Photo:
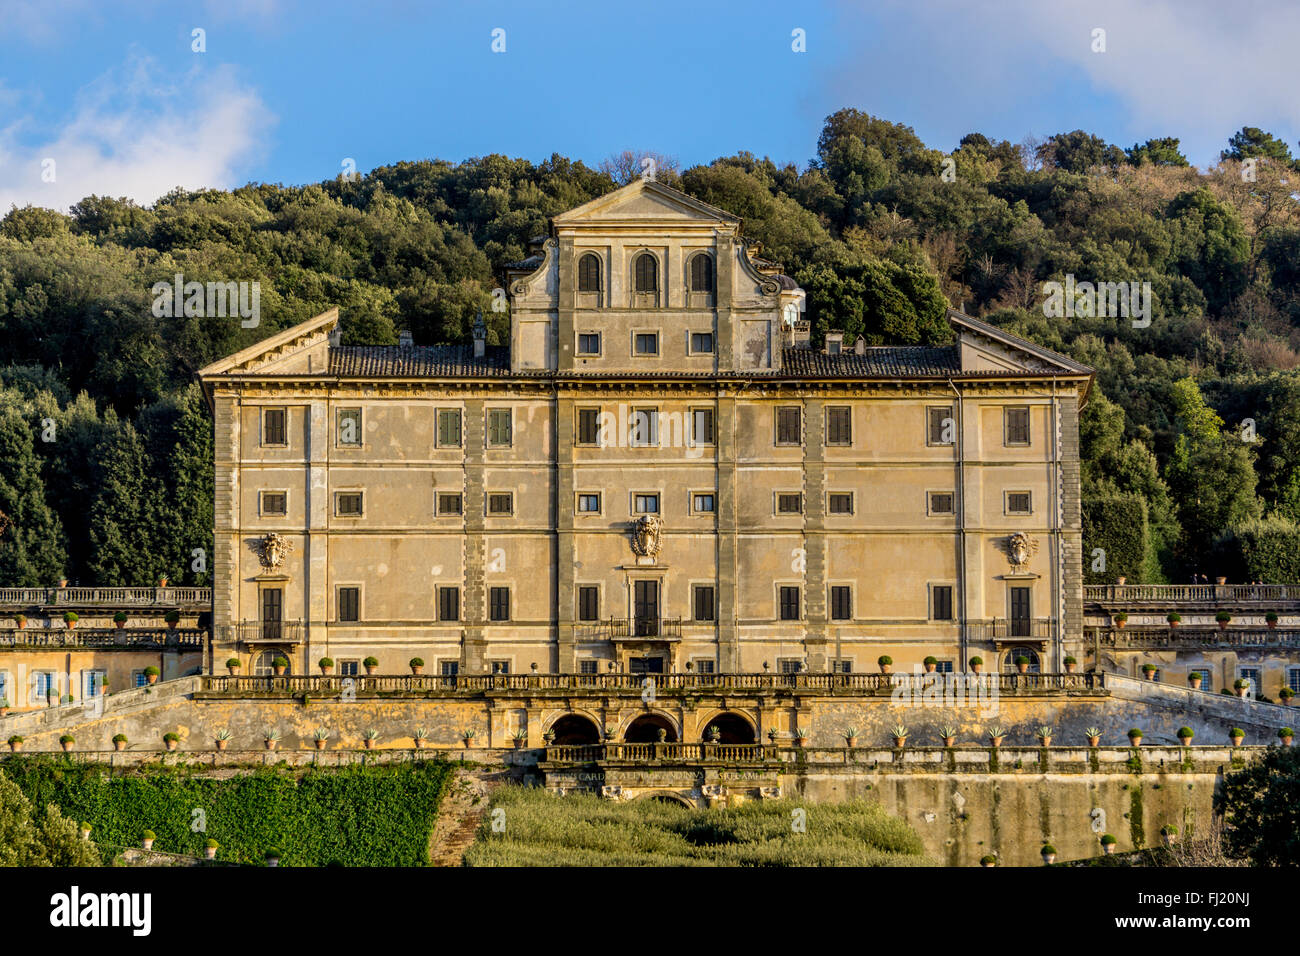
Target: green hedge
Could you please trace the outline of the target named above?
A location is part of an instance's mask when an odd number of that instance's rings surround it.
[[[274,846],[284,850],[281,866],[426,866],[430,835],[451,769],[443,762],[296,770],[287,767],[261,768],[222,779],[205,776],[205,768],[150,766],[115,772],[101,765],[76,763],[63,756],[10,756],[3,769],[38,808],[56,803],[68,818],[91,823],[96,843],[137,847],[146,828],[157,833],[156,850],[201,856],[208,838],[220,842],[218,859],[262,865],[266,848]],[[205,811],[206,830],[192,830],[196,808]]]
[[[1155,564],[1150,534],[1147,504],[1140,496],[1131,493],[1086,498],[1082,500],[1083,566],[1086,584],[1114,584],[1118,575],[1126,575],[1132,583],[1147,581]],[[1092,571],[1094,550],[1098,548],[1105,549],[1106,571]]]
[[[1222,573],[1228,575],[1230,582],[1262,580],[1266,583],[1300,583],[1300,526],[1282,516],[1267,519],[1247,521],[1227,529],[1215,542],[1215,551]]]

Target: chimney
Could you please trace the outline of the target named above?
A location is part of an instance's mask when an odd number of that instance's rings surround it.
[[[866,347],[864,336],[857,336],[854,347],[854,351],[856,355],[861,356],[865,355]]]
[[[404,348],[409,348],[413,347],[413,334],[408,330],[401,330],[398,335],[399,339],[399,347]]]
[[[825,347],[825,354],[832,355],[837,355],[841,353],[843,342],[843,332],[838,330],[831,330],[826,333],[824,341]]]
[[[329,332],[328,337],[328,345],[332,348],[336,348],[340,346],[341,342],[341,336],[342,332],[341,327],[336,325],[334,329]]]
[[[486,335],[486,326],[483,317],[482,309],[480,308],[477,313],[473,329],[473,353],[475,358],[481,358],[485,355]]]

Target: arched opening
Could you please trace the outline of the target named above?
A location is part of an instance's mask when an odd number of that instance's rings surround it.
[[[672,723],[666,718],[657,714],[648,714],[637,717],[628,727],[624,735],[624,741],[630,743],[652,743],[661,742],[659,734],[660,729],[665,732],[662,742],[677,742],[678,738]]]
[[[664,792],[658,792],[644,795],[640,800],[660,802],[689,809],[696,809],[689,799],[679,794]]]
[[[711,719],[703,729],[702,739],[706,741],[711,740],[711,730],[716,727],[719,733],[719,744],[751,744],[756,743],[754,729],[748,720],[738,714],[732,713],[722,713]]]
[[[601,266],[600,259],[593,253],[585,253],[579,261],[579,292],[599,292],[601,288]]]
[[[1011,648],[1004,657],[1003,671],[1009,673],[1015,673],[1019,671],[1015,661],[1019,657],[1024,657],[1029,660],[1027,673],[1040,673],[1040,659],[1038,653],[1029,647],[1020,646]]]
[[[554,743],[558,745],[576,745],[597,744],[600,739],[599,729],[593,721],[583,715],[575,714],[569,714],[559,718],[551,725],[550,730],[555,734]]]
[[[292,674],[292,659],[286,650],[279,649],[262,650],[253,660],[253,675],[258,676],[269,676],[274,674],[273,664],[276,658],[282,658],[289,663],[284,672],[286,676]]]
[[[706,253],[700,253],[690,260],[690,291],[698,293],[710,293],[714,292],[713,263],[712,257]]]
[[[648,253],[642,253],[636,257],[634,264],[634,290],[638,293],[654,293],[658,291],[658,263],[654,256]]]

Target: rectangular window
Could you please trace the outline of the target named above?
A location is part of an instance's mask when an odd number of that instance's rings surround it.
[[[487,410],[487,442],[489,447],[506,447],[512,444],[512,408],[493,408]]]
[[[358,517],[362,515],[362,493],[358,491],[352,492],[337,492],[335,498],[336,506],[335,510],[336,516],[345,517]]]
[[[843,674],[847,674],[852,673],[852,661],[845,659],[834,659],[832,662],[832,673]]]
[[[497,586],[489,589],[489,620],[494,621],[510,621],[510,588]]]
[[[599,621],[599,588],[594,586],[579,586],[578,591],[578,620],[583,621]]]
[[[946,445],[953,444],[955,440],[955,422],[952,416],[952,406],[943,406],[941,407],[928,407],[927,412],[928,429],[927,434],[927,445]]]
[[[263,410],[263,421],[262,444],[266,446],[287,446],[286,410],[282,408],[268,408]]]
[[[0,699],[6,702],[10,706],[15,706],[18,702],[13,700],[11,692],[10,681],[10,675],[8,671],[0,671]]]
[[[599,440],[599,418],[600,410],[596,408],[579,408],[577,412],[577,444],[584,445],[596,445]]]
[[[658,441],[658,410],[653,408],[634,408],[630,416],[630,422],[629,447],[646,447],[656,445]]]
[[[490,661],[491,674],[496,675],[508,675],[510,672],[510,665],[508,661]]]
[[[711,586],[694,586],[693,591],[693,620],[700,622],[712,622],[716,620],[715,597],[715,589]]]
[[[35,671],[34,675],[32,700],[28,703],[44,704],[55,687],[54,671]],[[142,686],[144,682],[143,671],[136,671],[139,678],[135,686]]]
[[[780,620],[800,620],[800,588],[796,586],[781,586],[779,590]]]
[[[438,493],[437,498],[437,515],[442,516],[460,516],[463,512],[463,501],[461,493]]]
[[[656,356],[659,352],[659,338],[658,333],[651,333],[639,332],[634,334],[634,354],[638,356]]]
[[[143,670],[137,670],[132,672],[133,686],[137,688],[146,686],[148,682],[145,674]]]
[[[513,514],[513,494],[508,492],[498,492],[487,495],[487,514],[491,516],[508,516]]]
[[[780,658],[778,661],[779,672],[783,674],[795,674],[800,672],[803,668],[803,663],[802,659],[794,658]]]
[[[783,515],[802,514],[802,495],[797,493],[782,493],[777,495],[777,513]]]
[[[832,493],[828,495],[828,513],[832,515],[851,515],[853,512],[853,493]]]
[[[836,620],[850,620],[852,616],[852,608],[851,587],[838,585],[831,587],[831,619]]]
[[[1030,445],[1030,410],[1026,407],[1014,407],[1004,409],[1005,433],[1005,445]]]
[[[801,445],[801,409],[796,406],[792,407],[781,407],[776,409],[776,445]]]
[[[359,622],[359,609],[360,587],[339,587],[338,592],[338,621],[343,622]]]
[[[339,673],[342,677],[356,677],[359,672],[359,660],[356,659],[338,660]]]
[[[1006,500],[1006,513],[1026,515],[1031,513],[1031,496],[1030,492],[1008,492]]]
[[[600,333],[580,333],[578,336],[578,355],[591,356],[599,355],[601,350],[600,337]]]
[[[284,516],[287,511],[287,493],[283,491],[263,491],[260,495],[260,513],[265,516]]]
[[[106,670],[89,670],[81,672],[83,676],[82,687],[82,696],[83,700],[102,696],[106,678]],[[0,697],[7,697],[4,687],[0,684]]]
[[[638,493],[634,495],[634,514],[659,514],[659,495],[656,493]]]
[[[711,493],[698,493],[692,495],[692,512],[698,514],[712,514],[715,510],[715,496]]]
[[[691,435],[693,443],[699,445],[714,445],[714,414],[713,409],[705,408],[692,409],[692,426]]]
[[[696,659],[694,662],[697,673],[704,674],[711,674],[715,673],[715,661],[712,659]]]
[[[1207,668],[1201,669],[1194,669],[1189,673],[1200,674],[1202,681],[1201,689],[1208,691],[1212,691],[1212,680],[1211,671]],[[1300,669],[1292,669],[1288,674],[1288,683],[1294,690],[1300,683]]]
[[[936,673],[945,674],[950,674],[954,672],[954,664],[952,660],[940,660],[936,662]]]
[[[714,352],[714,335],[710,332],[704,332],[702,333],[691,333],[690,340],[691,353],[706,354]]]
[[[828,445],[847,446],[852,445],[852,424],[851,407],[826,407],[826,441]]]
[[[362,446],[362,408],[339,408],[337,416],[337,443],[342,446],[357,447]]]
[[[950,515],[954,513],[954,494],[949,492],[930,492],[928,498],[930,515]]]
[[[599,672],[598,667],[599,661],[595,659],[583,659],[579,661],[580,674],[589,675],[593,675]]]
[[[461,447],[461,411],[457,409],[439,409],[437,413],[437,447]]]
[[[1238,668],[1238,678],[1250,681],[1249,694],[1252,698],[1258,697],[1260,692],[1260,669],[1249,667]]]
[[[460,595],[458,587],[439,587],[438,592],[439,621],[458,621],[460,616]]]
[[[454,677],[458,675],[459,669],[459,661],[455,660],[442,660],[440,663],[440,674],[445,677]]]
[[[1286,678],[1288,687],[1293,691],[1300,692],[1300,668],[1288,668]],[[1209,671],[1207,670],[1202,672],[1203,680],[1203,686],[1209,687]]]
[[[601,495],[598,493],[580,493],[577,498],[578,506],[578,512],[582,514],[599,514],[601,510]]]
[[[931,617],[935,620],[948,621],[953,620],[953,587],[949,585],[937,585],[932,587],[932,610]]]

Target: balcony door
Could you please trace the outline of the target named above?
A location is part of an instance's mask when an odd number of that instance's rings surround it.
[[[635,635],[639,637],[648,637],[657,636],[659,632],[659,582],[655,580],[634,581],[634,609]]]
[[[1030,588],[1017,586],[1010,588],[1010,636],[1017,637],[1026,637],[1031,636]]]
[[[262,588],[261,595],[261,621],[262,641],[278,641],[282,639],[282,610],[283,588]]]

